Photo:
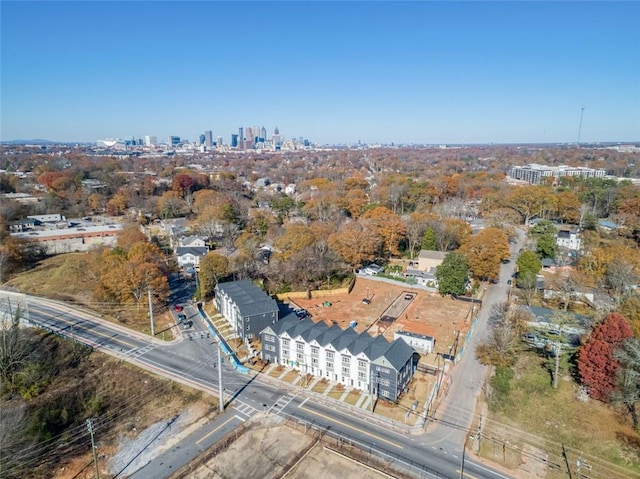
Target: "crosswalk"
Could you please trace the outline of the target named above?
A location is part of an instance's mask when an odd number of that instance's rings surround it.
[[[127,358],[135,359],[140,357],[147,353],[155,348],[155,345],[148,345],[142,348],[133,348],[124,352],[123,356]]]
[[[278,398],[274,404],[269,408],[269,413],[277,415],[297,396],[297,393],[287,393],[289,394],[282,395]]]
[[[253,417],[256,413],[260,412],[256,408],[246,403],[238,401],[236,401],[233,406],[233,407],[237,412],[241,413],[247,417],[247,419]]]

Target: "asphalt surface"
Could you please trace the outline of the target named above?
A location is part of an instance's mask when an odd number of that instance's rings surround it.
[[[15,305],[22,299],[29,324],[83,343],[161,375],[218,396],[218,367],[222,367],[226,412],[196,431],[177,445],[136,472],[125,471],[133,477],[167,477],[193,459],[242,422],[258,414],[284,416],[323,431],[330,436],[354,443],[370,453],[388,460],[420,477],[459,478],[466,439],[475,414],[476,398],[481,389],[487,369],[475,360],[473,349],[487,334],[488,317],[492,304],[505,300],[509,286],[505,283],[515,269],[513,263],[502,265],[500,283],[488,287],[475,331],[461,361],[453,370],[451,384],[445,404],[424,431],[412,431],[360,409],[348,408],[334,401],[254,373],[247,375],[237,373],[226,360],[218,364],[216,343],[209,335],[194,306],[187,303],[184,313],[194,322],[188,330],[179,329],[178,340],[163,342],[101,319],[92,314],[55,301],[0,292],[0,297],[11,297]],[[509,477],[466,459],[463,475],[479,479],[502,479]],[[521,235],[519,242],[511,247],[516,254],[523,240]]]

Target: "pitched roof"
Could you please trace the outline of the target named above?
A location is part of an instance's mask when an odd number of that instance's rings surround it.
[[[377,336],[373,342],[369,344],[365,352],[366,356],[372,361],[380,357],[388,350],[390,345],[388,341],[382,336]]]
[[[446,253],[441,251],[425,250],[421,250],[418,257],[424,259],[430,259],[443,260],[446,255]]]
[[[207,248],[203,246],[204,247],[190,247],[184,246],[186,247],[176,247],[176,255],[181,256],[189,254],[196,256],[205,256],[207,253]]]
[[[344,349],[354,340],[358,333],[351,328],[342,331],[342,333],[333,339],[330,343],[336,351]]]
[[[400,370],[416,351],[403,340],[399,338],[394,340],[382,356],[391,364],[396,371]]]
[[[276,301],[270,297],[262,290],[249,280],[243,280],[239,281],[219,283],[216,288],[228,296],[236,306],[242,316],[252,316],[265,313],[278,312],[278,307]]]
[[[327,331],[327,325],[322,322],[315,323],[312,327],[302,333],[301,332],[301,337],[308,343],[315,339],[319,336]]]
[[[359,334],[347,347],[348,351],[354,356],[359,354],[366,350],[370,344],[372,344],[375,340],[375,338],[368,334]]]
[[[323,333],[316,337],[315,339],[318,344],[322,346],[326,346],[327,345],[344,331],[336,324],[334,324],[323,332]]]
[[[299,322],[298,318],[289,316],[279,320],[268,326],[272,331],[275,335],[279,336],[283,333],[292,328]]]
[[[298,321],[298,323],[291,328],[286,331],[292,339],[303,334],[309,329],[315,326],[315,323],[311,320],[309,318]]]

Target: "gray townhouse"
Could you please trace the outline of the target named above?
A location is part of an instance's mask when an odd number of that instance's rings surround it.
[[[297,369],[301,372],[341,383],[345,385],[374,393],[380,397],[394,401],[406,390],[417,366],[418,356],[414,349],[401,339],[390,342],[382,336],[373,337],[367,333],[357,333],[353,328],[343,329],[336,325],[329,326],[323,322],[316,323],[309,318],[300,319],[291,314],[269,325],[261,333],[263,360]]]
[[[278,307],[276,301],[249,280],[238,281],[218,283],[215,289],[215,303],[218,310],[232,326],[242,340],[246,341],[258,337],[263,329],[278,320]]]

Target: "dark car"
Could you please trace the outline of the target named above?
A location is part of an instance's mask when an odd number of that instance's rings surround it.
[[[294,312],[298,318],[304,318],[308,316],[310,314],[304,309],[295,309]]]
[[[182,307],[184,306],[179,305],[175,305],[174,308],[175,311],[178,312],[182,312],[184,308]]]
[[[363,298],[362,301],[363,304],[367,304],[367,305],[371,303],[371,299],[367,298]]]
[[[189,329],[192,325],[193,323],[190,321],[185,321],[181,323],[183,324],[182,325],[183,329]]]
[[[182,322],[186,320],[187,318],[185,314],[184,313],[180,313],[179,315],[178,313],[178,318],[179,322]]]

